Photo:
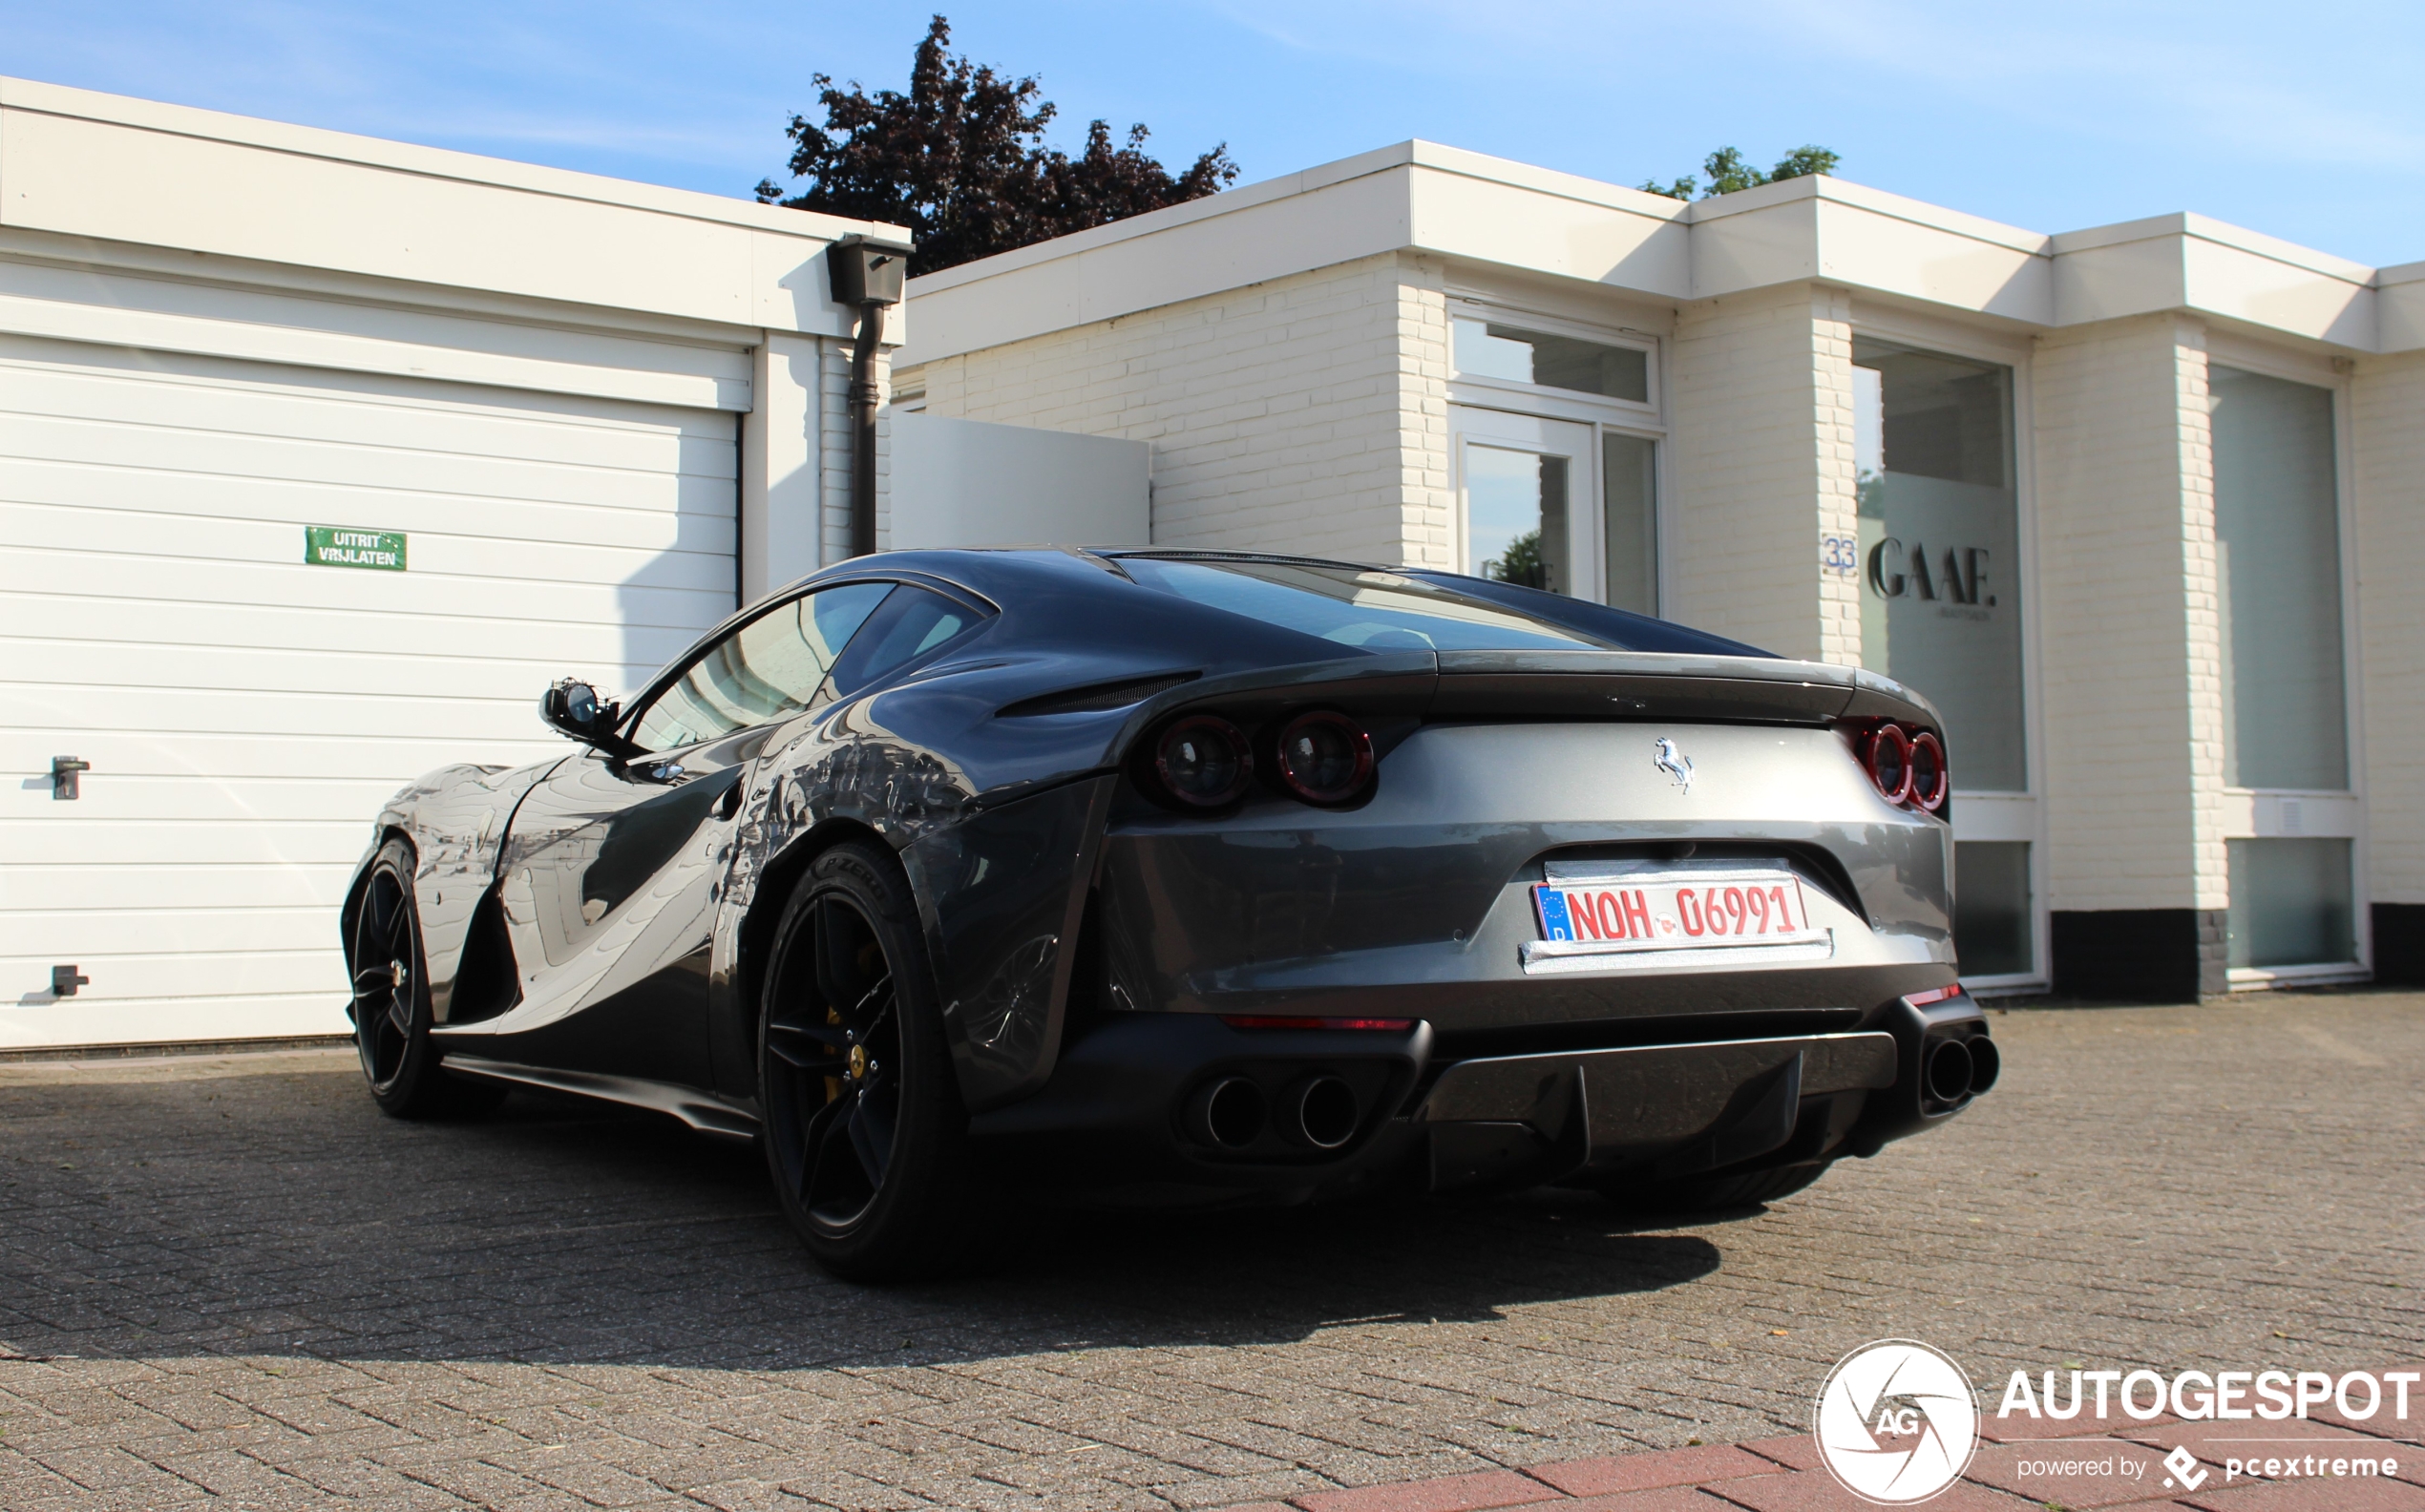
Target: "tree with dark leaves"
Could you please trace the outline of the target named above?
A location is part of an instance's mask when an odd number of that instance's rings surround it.
[[[1832,173],[1841,160],[1839,154],[1821,147],[1807,145],[1791,151],[1766,173],[1751,165],[1736,147],[1722,147],[1706,158],[1703,170],[1711,179],[1706,189],[1700,189],[1696,177],[1688,175],[1665,184],[1653,180],[1639,185],[1643,191],[1679,200],[1706,198],[1801,177]]]
[[[789,163],[791,178],[809,181],[793,196],[770,179],[756,186],[759,201],[910,227],[917,242],[910,272],[926,273],[1214,193],[1235,180],[1239,170],[1220,144],[1176,177],[1145,151],[1148,128],[1135,124],[1117,147],[1105,120],[1091,122],[1085,149],[1075,158],[1043,144],[1057,107],[1042,99],[1037,77],[1015,78],[949,52],[949,21],[938,13],[916,51],[908,93],[836,87],[830,74],[812,75],[826,120],[820,125],[794,115],[786,133],[795,145]]]

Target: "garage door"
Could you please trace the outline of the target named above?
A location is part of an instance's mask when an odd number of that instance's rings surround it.
[[[721,412],[0,336],[0,742],[12,781],[0,837],[0,1045],[163,1041],[342,1032],[345,985],[332,912],[383,799],[414,775],[450,760],[517,764],[566,752],[532,711],[543,686],[568,673],[625,690],[734,606],[736,417]],[[402,536],[402,570],[306,562],[311,528]],[[56,755],[90,762],[77,802],[57,801],[46,772]],[[72,998],[51,993],[54,967],[91,978]]]

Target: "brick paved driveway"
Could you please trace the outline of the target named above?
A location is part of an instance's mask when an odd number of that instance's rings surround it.
[[[378,1117],[341,1052],[0,1069],[0,1505],[504,1506],[1187,1507],[1799,1430],[1825,1367],[1850,1347],[1888,1334],[1929,1339],[1991,1381],[2015,1366],[2378,1363],[2422,1347],[2425,997],[2353,993],[2201,1008],[2014,1012],[1993,1020],[2008,1060],[2005,1087],[1945,1132],[1857,1163],[1768,1209],[1684,1227],[1631,1228],[1590,1200],[1566,1196],[1194,1219],[1070,1218],[1044,1222],[967,1279],[887,1292],[836,1284],[806,1264],[772,1208],[754,1155],[640,1116],[520,1096],[484,1124],[407,1126]]]

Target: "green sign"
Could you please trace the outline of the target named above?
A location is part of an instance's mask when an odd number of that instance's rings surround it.
[[[407,570],[407,535],[349,528],[306,526],[305,559],[306,564],[398,571]]]

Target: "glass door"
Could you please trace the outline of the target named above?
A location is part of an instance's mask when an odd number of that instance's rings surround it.
[[[2039,811],[2028,776],[2018,475],[2013,368],[2001,364],[1904,346],[1864,334],[1855,337],[1852,353],[1863,663],[1926,694],[1942,711],[1956,796],[1956,946],[1965,983],[1983,989],[2033,985],[2045,979],[2047,928]]]
[[[1450,410],[1459,483],[1459,571],[1594,600],[1604,600],[1603,572],[1594,546],[1600,536],[1595,428],[1587,424],[1456,407]]]

